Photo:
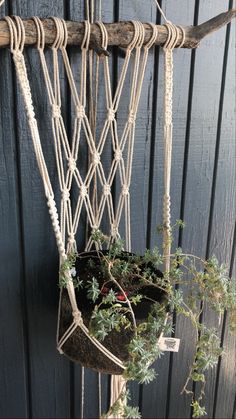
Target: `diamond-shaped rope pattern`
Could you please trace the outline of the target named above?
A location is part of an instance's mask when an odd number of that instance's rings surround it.
[[[76,246],[75,239],[79,224],[80,216],[84,206],[92,232],[100,227],[105,210],[107,209],[110,228],[110,237],[113,241],[119,234],[119,226],[123,212],[125,217],[125,229],[126,249],[130,250],[131,246],[130,233],[130,195],[129,190],[130,186],[134,143],[135,123],[149,49],[156,36],[154,32],[152,42],[141,51],[144,39],[144,28],[140,22],[133,22],[135,33],[133,41],[127,50],[117,87],[113,98],[111,86],[108,56],[102,58],[103,72],[107,112],[105,121],[96,144],[91,125],[86,114],[86,99],[87,65],[89,52],[87,39],[82,43],[80,96],[78,93],[65,46],[62,40],[52,47],[53,65],[54,70],[52,81],[49,75],[43,48],[39,48],[39,53],[52,112],[52,122],[54,143],[61,195],[61,204],[60,223],[63,240],[67,251]],[[74,130],[70,146],[61,111],[59,61],[59,49],[61,54],[69,84],[75,109]],[[120,101],[122,91],[130,64],[132,50],[134,50],[134,58],[129,106],[129,110],[123,130],[119,139],[116,115]],[[83,180],[77,163],[82,131],[84,134],[91,157],[85,179]],[[105,174],[102,162],[102,154],[108,138],[112,140],[113,158],[107,177]],[[101,185],[97,207],[93,207],[89,191],[95,176]],[[117,173],[120,177],[121,188],[116,211],[114,208],[111,187]],[[73,213],[70,194],[73,183],[78,189],[78,199]],[[107,48],[107,35],[105,27],[102,23],[98,22],[102,36],[103,48]],[[86,250],[90,249],[93,243],[91,236],[87,243]],[[88,30],[84,32],[86,38],[90,32]]]

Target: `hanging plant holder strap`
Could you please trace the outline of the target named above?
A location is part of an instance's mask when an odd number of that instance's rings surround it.
[[[183,32],[183,43],[184,41],[184,31],[182,27],[178,28],[169,21],[165,25],[168,31],[168,35],[167,40],[163,48],[164,52],[164,67],[165,65],[164,74],[164,186],[163,209],[163,249],[165,265],[165,272],[169,272],[170,266],[171,242],[171,200],[170,196],[171,178],[172,153],[173,131],[173,119],[172,115],[173,95],[173,51],[178,41],[178,32],[180,28]]]

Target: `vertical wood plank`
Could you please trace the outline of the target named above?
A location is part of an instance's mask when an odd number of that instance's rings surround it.
[[[235,335],[229,332],[227,316],[225,326],[223,333],[223,343],[225,352],[220,361],[219,366],[219,373],[217,385],[217,391],[215,394],[214,416],[216,419],[229,418],[227,417],[234,419],[236,411],[235,412],[236,388],[236,339]],[[234,261],[232,272],[232,278],[235,278],[236,270],[235,259]],[[235,245],[234,247],[234,253],[235,251]]]
[[[230,38],[228,53],[228,60],[225,64],[225,85],[222,86],[224,94],[222,108],[222,114],[220,124],[220,141],[218,155],[218,167],[215,181],[214,208],[212,226],[211,245],[212,253],[216,254],[220,262],[229,264],[232,278],[235,282],[235,233],[234,226],[236,201],[235,186],[235,104],[234,70],[235,68],[235,24],[232,24],[227,31]],[[220,360],[218,367],[211,376],[206,391],[209,407],[209,415],[219,418],[224,417],[232,417],[234,405],[236,382],[236,343],[235,336],[230,333],[228,329],[228,323],[226,317],[226,324],[223,323],[222,337],[222,341],[225,353]],[[216,390],[212,396],[213,389]],[[212,399],[215,403],[214,407]]]
[[[12,68],[9,53],[4,49],[0,53],[1,66],[0,71],[0,84],[1,88],[0,103],[0,215],[0,252],[1,256],[0,271],[0,286],[1,290],[0,317],[0,386],[1,390],[0,403],[0,418],[17,418],[29,416],[30,404],[28,389],[29,385],[27,363],[27,329],[24,322],[25,318],[23,280],[23,267],[22,260],[23,254],[21,246],[21,227],[19,223],[19,206],[18,170],[16,162],[17,148],[15,133],[14,109],[13,96]],[[1,17],[8,13],[7,4],[1,7]]]
[[[216,142],[217,120],[219,105],[224,47],[225,28],[216,33],[214,38],[209,38],[202,42],[201,48],[196,53],[194,86],[190,119],[190,131],[186,179],[183,213],[187,226],[183,233],[180,244],[184,251],[189,251],[202,257],[206,257],[207,237],[211,199],[211,192],[214,161],[214,153]],[[186,418],[190,416],[189,397],[178,397],[185,380],[184,376],[188,371],[189,365],[194,355],[194,336],[188,322],[180,318],[177,321],[176,334],[182,337],[182,348],[176,356],[171,373],[172,384],[170,394],[169,417]],[[228,2],[217,1],[211,2],[202,1],[199,8],[199,22],[206,20],[211,16],[228,8]]]

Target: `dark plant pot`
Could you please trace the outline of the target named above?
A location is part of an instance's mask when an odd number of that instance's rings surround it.
[[[79,327],[78,327],[63,346],[63,352],[72,361],[81,363],[83,366],[91,368],[99,372],[111,374],[122,374],[123,370],[100,351],[93,344],[86,336]],[[102,287],[104,280],[101,276],[102,274],[99,268],[101,266],[97,251],[95,251],[81,253],[77,259],[75,264],[76,272],[80,279],[85,283],[94,275]],[[127,346],[133,336],[133,332],[129,330],[121,329],[120,333],[114,330],[106,337],[102,343],[106,348],[122,361],[127,361],[129,357]],[[60,319],[59,338],[63,335],[71,324],[73,320],[72,315],[72,311],[68,295],[67,290],[63,288]],[[86,290],[84,288],[76,292],[76,297],[79,310],[81,311],[84,324],[88,327],[95,304],[88,300]],[[152,285],[139,287],[138,292],[144,296],[148,297],[157,302],[163,302],[165,298],[165,293]],[[143,299],[141,303],[133,307],[137,324],[144,322],[150,311],[153,303]],[[141,265],[141,269],[149,268],[154,275],[159,278],[163,277],[162,272],[157,269],[150,263]],[[124,251],[118,258],[126,261],[132,254]],[[93,260],[95,265],[92,269],[87,267],[89,258]],[[108,251],[98,251],[104,255]]]

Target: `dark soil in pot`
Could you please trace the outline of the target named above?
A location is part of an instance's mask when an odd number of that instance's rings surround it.
[[[62,347],[63,351],[65,355],[73,361],[81,363],[82,365],[103,373],[116,374],[122,374],[123,370],[100,351],[93,344],[78,327]],[[102,289],[104,281],[100,268],[101,264],[100,259],[96,251],[82,253],[78,256],[75,265],[76,273],[84,283],[94,276],[98,281]],[[120,332],[114,330],[101,342],[106,348],[122,361],[128,361],[128,353],[127,346],[133,336],[133,331],[122,328]],[[62,297],[59,336],[60,337],[64,334],[73,321],[72,312],[67,290],[63,288]],[[79,310],[81,311],[84,324],[88,327],[95,304],[91,301],[87,299],[87,290],[84,288],[76,291],[76,297]],[[133,307],[137,324],[144,322],[150,311],[153,303],[147,299],[143,298],[142,302]],[[153,286],[139,286],[138,292],[144,296],[148,297],[157,302],[162,302],[165,298],[165,293]],[[141,269],[149,268],[153,275],[159,278],[163,277],[162,272],[157,269],[150,263],[141,265]],[[119,254],[119,259],[126,261],[132,254],[123,251],[122,258]],[[117,294],[117,301],[122,300],[122,294]],[[99,254],[107,254],[107,251],[99,251]],[[89,267],[91,259],[94,265]]]

